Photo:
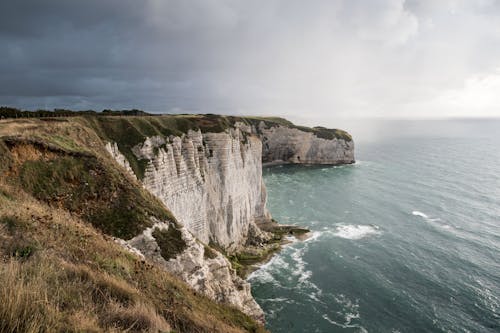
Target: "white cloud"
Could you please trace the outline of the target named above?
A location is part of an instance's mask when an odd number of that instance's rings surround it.
[[[351,19],[356,23],[358,36],[363,39],[382,42],[390,44],[400,44],[405,43],[408,39],[417,34],[419,25],[418,18],[404,7],[405,0],[376,0],[368,2],[364,1],[360,2],[351,2],[350,5],[356,3]]]
[[[434,108],[449,115],[472,116],[476,117],[483,116],[500,116],[500,68],[490,74],[484,75],[475,75],[465,80],[462,88],[444,91],[441,95],[436,98]]]

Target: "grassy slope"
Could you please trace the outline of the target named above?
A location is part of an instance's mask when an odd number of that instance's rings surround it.
[[[129,330],[131,332],[152,331],[201,332],[223,332],[264,331],[254,321],[237,310],[217,304],[194,292],[166,272],[130,254],[114,243],[110,236],[130,237],[151,223],[149,217],[174,221],[168,211],[109,158],[103,148],[103,143],[92,127],[81,125],[90,120],[72,118],[68,121],[49,122],[36,120],[0,121],[0,259],[0,332],[68,332],[87,331],[92,332]]]

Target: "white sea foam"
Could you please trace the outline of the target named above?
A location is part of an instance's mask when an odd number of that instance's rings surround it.
[[[329,323],[338,327],[345,328],[358,328],[360,333],[366,333],[368,332],[364,327],[357,325],[350,324],[350,322],[348,323],[340,323],[333,320],[329,318],[327,314],[323,314],[322,317],[324,319],[329,322]],[[349,314],[347,315],[352,315],[355,316],[351,319],[358,318],[359,318],[359,315]]]
[[[256,270],[250,274],[247,278],[248,281],[255,280],[259,281],[263,283],[271,283],[279,286],[279,282],[273,277],[272,270],[289,270],[289,264],[283,260],[281,256],[278,255],[273,257],[270,261],[262,265]]]
[[[291,257],[294,261],[295,270],[291,274],[297,277],[298,277],[298,282],[299,284],[303,284],[307,282],[312,275],[311,271],[305,269],[306,265],[305,260],[304,262],[303,255],[305,250],[304,246],[303,248],[297,249],[291,254]]]
[[[414,211],[413,210],[412,215],[420,217],[428,221],[433,222],[437,222],[442,220],[439,218],[431,218],[426,214],[422,212],[418,211]]]
[[[425,219],[428,219],[428,216],[426,214],[419,211],[414,211],[413,210],[412,215],[421,217]]]
[[[344,225],[340,224],[342,225],[338,225],[336,229],[332,234],[337,237],[353,240],[358,240],[364,238],[368,236],[372,236],[382,234],[378,226],[372,225]]]
[[[291,301],[288,298],[280,297],[276,298],[272,298],[266,299],[262,299],[263,302],[275,302],[282,303],[286,302],[284,303],[288,303]]]
[[[288,289],[295,289],[295,290],[319,304],[325,304],[322,300],[322,290],[315,284],[311,281],[312,271],[306,269],[307,264],[303,257],[311,243],[320,237],[323,232],[312,232],[312,236],[303,242],[297,242],[284,249],[281,253],[274,257],[267,263],[263,265],[257,270],[253,272],[248,276],[247,280],[251,282],[270,283],[281,288]],[[285,286],[279,282],[285,275],[288,281]]]
[[[316,302],[320,304],[325,304],[321,299],[323,291],[314,283],[311,280],[312,275],[312,271],[306,269],[306,263],[303,257],[310,244],[305,244],[305,242],[302,242],[300,247],[293,248],[293,252],[291,253],[290,257],[294,262],[290,264],[293,269],[291,276],[297,279],[296,282],[296,286],[299,286],[300,291],[306,296]],[[315,232],[311,238],[306,241],[314,240],[318,238],[322,234],[319,232]]]
[[[414,211],[413,210],[412,215],[417,216],[422,218],[426,221],[431,223],[435,223],[435,225],[442,228],[443,229],[450,230],[454,229],[454,227],[448,224],[444,224],[440,218],[432,218],[430,217],[426,214],[419,211]],[[440,223],[437,222],[442,222]]]
[[[307,243],[311,243],[318,240],[318,239],[323,233],[324,232],[314,231],[308,234],[311,235],[306,239],[302,242]]]

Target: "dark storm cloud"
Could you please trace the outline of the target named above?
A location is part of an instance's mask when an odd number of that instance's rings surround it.
[[[150,20],[152,8],[139,1],[15,1],[2,3],[0,14],[0,42],[4,47],[0,69],[2,74],[0,80],[2,102],[32,100],[22,106],[43,107],[47,101],[57,107],[59,99],[67,102],[93,107],[132,105],[151,107],[159,107],[170,99],[171,103],[188,96],[180,96],[187,84],[185,80],[197,68],[192,68],[198,52],[187,43],[190,39],[183,31],[165,30]]]
[[[78,109],[129,108],[135,107],[153,111],[177,111],[286,114],[299,118],[321,118],[337,116],[418,116],[426,113],[432,115],[497,114],[500,104],[494,93],[500,85],[500,50],[499,7],[497,1],[468,1],[338,0],[301,1],[297,0],[100,0],[75,1],[61,0],[3,1],[0,5],[0,41],[2,48],[0,63],[0,104],[31,108],[65,107]],[[478,98],[482,101],[477,110],[472,111]]]

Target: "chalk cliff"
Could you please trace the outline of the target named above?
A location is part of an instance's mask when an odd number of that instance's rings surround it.
[[[196,241],[191,234],[205,244],[214,244],[229,254],[241,251],[248,245],[256,245],[269,238],[269,234],[259,229],[255,223],[272,221],[266,207],[266,192],[262,177],[262,163],[346,164],[354,162],[354,145],[349,135],[343,131],[320,128],[312,129],[255,118],[240,118],[217,132],[189,129],[180,135],[150,135],[130,149],[136,159],[147,163],[142,178],[142,185],[160,199],[184,227],[183,236],[189,245],[186,250],[175,258],[164,260],[158,254],[153,238],[148,230],[127,243],[179,276],[195,289],[216,300],[234,305],[255,318],[263,319],[263,312],[251,296],[249,284],[237,277],[228,260],[218,252],[214,258],[203,257],[203,245]],[[129,173],[134,174],[129,162],[115,142],[109,142],[106,147],[118,163],[122,165]]]
[[[280,126],[267,128],[263,126],[260,128],[263,147],[263,154],[262,159],[264,163],[279,163],[328,164],[333,165],[354,163],[354,142],[348,138],[323,138],[319,137],[313,132],[308,132],[295,128],[291,128]]]

